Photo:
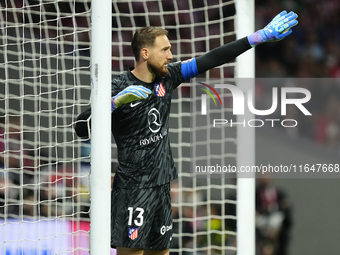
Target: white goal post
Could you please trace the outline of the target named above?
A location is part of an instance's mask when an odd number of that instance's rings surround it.
[[[91,193],[91,219],[90,242],[90,254],[110,254],[111,213],[111,129],[111,53],[112,37],[111,33],[112,27],[112,7],[111,0],[92,0],[92,21],[91,64],[91,108],[92,112],[91,119],[91,166],[92,172],[90,176]]]
[[[238,178],[237,183],[237,239],[238,255],[246,255],[251,254],[255,255],[255,195],[256,181],[255,176],[247,178]],[[237,165],[239,170],[242,165],[251,166],[255,166],[255,128],[245,127],[238,127],[237,132]],[[249,89],[255,91],[255,50],[251,50],[244,53],[236,59],[236,68],[235,77],[239,80],[241,80],[238,85],[243,92],[245,92]],[[254,16],[255,10],[255,0],[238,0],[236,3],[236,24],[235,29],[238,39],[251,34],[255,32]],[[238,115],[238,121],[241,122],[241,119],[254,119],[254,115],[249,110],[242,116]]]

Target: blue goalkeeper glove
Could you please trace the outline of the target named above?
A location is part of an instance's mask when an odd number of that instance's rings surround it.
[[[146,99],[151,93],[151,90],[142,86],[132,85],[126,88],[117,94],[116,96],[112,97],[111,102],[111,112],[120,106],[124,104],[130,103],[130,102],[142,99]]]
[[[291,28],[299,23],[298,22],[297,20],[296,20],[298,16],[297,14],[291,11],[292,12],[287,13],[287,11],[283,11],[275,17],[274,18],[264,29],[259,30],[256,32],[252,34],[247,37],[249,42],[252,47],[254,47],[259,44],[265,42],[270,42],[279,41],[281,40],[287,36],[292,33],[292,32]]]

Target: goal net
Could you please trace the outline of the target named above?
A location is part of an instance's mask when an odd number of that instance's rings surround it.
[[[90,106],[90,95],[91,91],[90,76],[91,0],[5,0],[0,2],[0,198],[0,254],[88,254],[89,248],[90,210],[89,173],[90,141],[78,138],[73,129],[77,115]],[[184,83],[174,92],[170,125],[171,146],[180,177],[171,186],[173,210],[173,243],[172,254],[236,254],[236,180],[228,178],[191,178],[190,173],[190,84]],[[235,40],[235,2],[218,0],[144,1],[120,0],[112,2],[112,75],[117,75],[134,65],[134,58],[130,46],[131,39],[136,28],[144,26],[160,26],[168,29],[174,61],[186,60],[200,55],[220,45]],[[200,77],[234,78],[235,63],[231,62],[209,71]],[[112,173],[116,166],[115,144],[112,144]],[[230,159],[233,164],[236,160],[236,148]],[[236,144],[235,133],[233,132],[230,142]]]
[[[0,2],[0,155],[0,254],[87,254],[88,246],[89,214],[89,193],[88,183],[89,155],[86,141],[79,141],[73,130],[74,119],[84,106],[89,104],[90,56],[90,4],[85,1],[65,1],[5,0]]]

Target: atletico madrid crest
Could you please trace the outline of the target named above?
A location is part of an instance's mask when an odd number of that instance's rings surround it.
[[[131,240],[135,240],[138,236],[138,228],[129,228],[128,231],[128,235]]]
[[[156,95],[160,97],[164,97],[165,93],[166,92],[164,87],[162,83],[163,82],[160,82],[156,84],[155,87],[155,91]]]

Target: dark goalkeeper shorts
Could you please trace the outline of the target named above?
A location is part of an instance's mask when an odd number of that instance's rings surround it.
[[[172,232],[172,211],[170,193],[170,183],[160,186],[143,189],[122,189],[117,187],[113,184],[111,199],[111,248],[121,247],[134,248],[148,250],[163,250],[171,248]]]

